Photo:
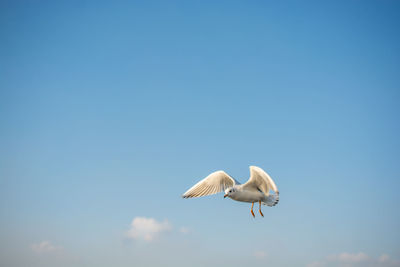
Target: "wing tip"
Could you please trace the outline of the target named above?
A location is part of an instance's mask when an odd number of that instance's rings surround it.
[[[266,172],[261,168],[259,167],[254,165],[250,165],[249,167],[251,174],[254,170],[254,172]]]
[[[195,195],[191,194],[183,194],[181,197],[185,199],[196,197]]]

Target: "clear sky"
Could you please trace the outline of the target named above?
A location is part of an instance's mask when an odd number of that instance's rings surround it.
[[[0,1],[0,266],[17,267],[76,266],[80,267],[135,266],[400,266],[400,214],[398,189],[400,185],[400,33],[400,1],[35,1]],[[250,204],[224,199],[222,194],[196,199],[182,199],[181,194],[211,172],[222,169],[243,183],[249,178],[248,165],[256,165],[267,171],[275,181],[281,193],[280,204],[272,208],[263,206],[264,218],[250,216]]]

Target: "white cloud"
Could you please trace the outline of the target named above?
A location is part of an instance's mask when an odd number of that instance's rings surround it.
[[[34,252],[39,253],[46,253],[51,252],[58,251],[62,250],[62,247],[58,247],[53,245],[50,241],[42,241],[42,242],[34,244],[31,245],[31,248]]]
[[[152,218],[140,217],[136,217],[132,220],[131,227],[127,233],[127,236],[130,238],[140,240],[144,240],[149,242],[154,240],[157,236],[163,232],[171,231],[172,227],[171,224],[166,220],[159,222]]]
[[[262,251],[256,251],[252,254],[258,259],[263,259],[267,256],[266,252]]]
[[[379,257],[379,261],[382,262],[386,262],[390,261],[390,259],[389,255],[385,254],[383,254]]]
[[[379,258],[375,258],[368,255],[362,252],[356,253],[349,253],[345,252],[340,254],[332,255],[328,256],[323,260],[313,262],[307,265],[307,267],[400,267],[400,261],[394,260],[389,257],[389,255],[385,254],[381,255]]]
[[[369,259],[369,256],[366,254],[362,252],[351,254],[353,253],[346,253],[346,252],[336,255],[332,255],[327,258],[331,261],[335,261],[347,263],[357,263],[370,260]]]
[[[191,232],[191,230],[189,228],[185,227],[181,227],[179,231],[184,234],[187,234]]]

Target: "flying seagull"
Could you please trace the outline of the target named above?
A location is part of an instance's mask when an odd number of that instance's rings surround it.
[[[271,206],[275,206],[279,200],[279,192],[277,187],[272,179],[265,171],[258,167],[254,166],[250,166],[250,178],[246,183],[241,184],[222,170],[214,172],[196,184],[181,196],[184,198],[201,197],[201,196],[212,195],[224,191],[225,193],[224,198],[228,197],[237,201],[252,203],[251,210],[251,214],[255,217],[253,210],[254,203],[259,202],[259,212],[264,218],[264,216],[261,210],[261,204]],[[271,189],[275,194],[269,194]]]

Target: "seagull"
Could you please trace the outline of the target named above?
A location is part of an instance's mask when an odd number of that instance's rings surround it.
[[[250,166],[250,178],[246,183],[241,184],[222,170],[218,171],[212,173],[185,192],[181,197],[186,198],[198,197],[212,195],[224,191],[224,198],[228,197],[236,201],[252,203],[251,208],[251,213],[254,218],[255,216],[253,209],[254,203],[259,202],[259,211],[262,217],[264,216],[261,210],[261,204],[267,205],[271,207],[276,205],[279,200],[279,192],[277,187],[271,177],[261,168],[254,166]],[[270,195],[270,189],[275,193]]]

